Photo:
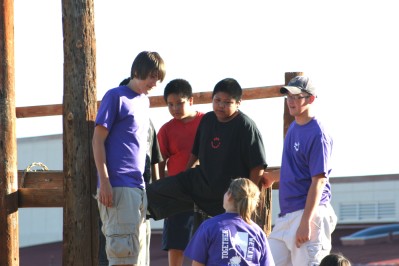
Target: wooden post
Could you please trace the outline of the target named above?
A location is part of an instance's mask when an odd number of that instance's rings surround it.
[[[91,140],[93,133],[95,116],[97,111],[96,102],[96,48],[94,26],[94,0],[75,1],[71,0],[62,0],[63,33],[64,37],[64,85],[63,108],[63,149],[64,159],[63,166],[65,178],[64,183],[64,192],[65,200],[64,204],[63,247],[63,265],[97,265],[98,235],[98,213],[97,204],[92,195],[96,194],[96,173],[91,145]]]
[[[15,93],[14,53],[14,6],[12,0],[0,0],[0,265],[8,266],[9,265],[19,265],[18,204],[18,197],[17,188],[18,190],[16,135]]]

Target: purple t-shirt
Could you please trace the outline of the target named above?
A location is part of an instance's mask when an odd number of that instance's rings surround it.
[[[236,213],[224,213],[207,220],[202,223],[194,235],[184,252],[185,256],[206,265],[223,266],[221,265],[237,266],[250,265],[271,266],[275,265],[265,233],[262,230],[256,223],[248,224]]]
[[[299,125],[294,121],[289,128],[284,143],[279,189],[280,216],[299,210],[304,209],[308,192],[312,181],[312,177],[323,173],[327,179],[327,183],[323,190],[320,205],[330,202],[331,196],[331,188],[329,182],[329,175],[331,171],[331,156],[333,141],[329,134],[325,130],[318,120],[314,118],[308,123],[304,125]]]
[[[143,94],[138,94],[126,86],[122,86],[110,90],[105,94],[101,102],[96,119],[96,125],[101,125],[107,128],[109,133],[105,142],[106,156],[106,162],[111,185],[114,187],[133,187],[145,188],[145,183],[143,177],[144,172],[147,146],[147,138],[149,126],[149,100],[147,96]]]

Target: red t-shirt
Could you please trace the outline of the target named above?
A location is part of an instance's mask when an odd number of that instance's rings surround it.
[[[180,120],[174,118],[169,121],[162,126],[159,131],[157,136],[162,156],[167,162],[168,175],[170,176],[175,175],[185,170],[186,170],[187,163],[191,153],[194,140],[198,126],[204,114],[200,112],[197,112],[196,117],[192,120],[188,122],[184,122]]]

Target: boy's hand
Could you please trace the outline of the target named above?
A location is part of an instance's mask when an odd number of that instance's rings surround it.
[[[105,182],[101,182],[100,185],[99,193],[98,198],[100,202],[101,203],[105,206],[108,207],[112,207],[113,203],[113,192],[112,187],[109,181],[108,180]]]
[[[310,240],[311,234],[310,225],[307,223],[305,223],[301,222],[297,230],[296,234],[295,243],[297,248],[300,248],[300,246]]]
[[[264,172],[261,178],[260,182],[261,184],[264,188],[268,188],[272,186],[275,181],[273,177],[270,173],[271,172]]]

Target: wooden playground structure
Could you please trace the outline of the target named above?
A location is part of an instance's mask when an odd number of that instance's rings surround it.
[[[63,104],[25,107],[15,107],[14,39],[14,11],[13,0],[0,0],[0,150],[0,244],[0,265],[19,265],[18,216],[18,209],[29,207],[63,207],[63,265],[97,265],[98,233],[98,216],[97,203],[92,196],[96,191],[96,172],[91,145],[91,139],[94,129],[94,123],[98,105],[96,90],[96,48],[94,26],[94,0],[80,1],[68,0],[62,1],[64,50],[64,83]],[[16,119],[55,115],[63,115],[63,171],[26,172],[17,170]],[[277,85],[243,89],[243,99],[247,100],[279,97],[282,84]],[[263,189],[260,222],[267,234],[271,229],[271,189]],[[195,104],[211,103],[211,92],[194,92]],[[162,95],[150,97],[151,108],[166,106]],[[284,135],[293,118],[289,115],[286,103],[284,103],[284,121],[282,133]],[[287,72],[285,76],[285,85],[292,77],[303,74],[300,72]]]

